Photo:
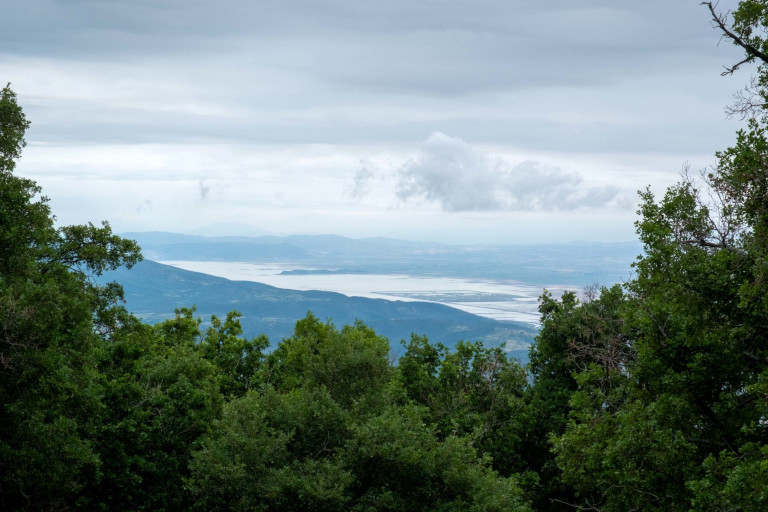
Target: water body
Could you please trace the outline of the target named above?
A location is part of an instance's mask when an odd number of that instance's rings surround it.
[[[258,282],[280,288],[305,291],[312,290],[337,292],[349,296],[391,300],[432,302],[447,305],[476,315],[493,319],[523,322],[537,325],[539,320],[538,307],[538,298],[542,292],[542,287],[526,284],[490,280],[415,276],[400,274],[364,274],[326,273],[319,269],[304,268],[277,263],[252,263],[205,261],[161,261],[161,263],[183,269],[233,280]],[[547,286],[554,295],[558,296],[565,290],[574,288],[565,286]],[[320,271],[322,273],[289,273],[297,271]]]

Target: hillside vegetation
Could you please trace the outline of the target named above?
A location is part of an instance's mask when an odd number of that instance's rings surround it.
[[[641,192],[637,230],[645,252],[634,265],[635,278],[625,285],[541,298],[542,327],[530,352],[530,366],[522,369],[501,350],[463,341],[452,350],[414,334],[394,364],[387,340],[362,323],[339,327],[309,315],[297,322],[293,333],[268,354],[266,337],[243,338],[237,312],[213,318],[204,330],[192,309],[180,308],[173,318],[149,326],[121,307],[122,289],[95,279],[104,272],[141,261],[138,244],[112,234],[108,224],[55,228],[48,204],[35,182],[13,175],[28,123],[9,86],[0,92],[0,508],[6,510],[434,510],[756,511],[768,509],[768,141],[766,133],[768,7],[764,2],[742,1],[730,24],[715,14],[728,38],[746,50],[745,59],[761,65],[738,110],[752,119],[710,170],[696,179],[686,176],[658,200],[649,191]]]

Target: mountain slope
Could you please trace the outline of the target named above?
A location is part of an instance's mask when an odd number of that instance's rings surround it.
[[[196,306],[198,314],[207,321],[212,313],[222,316],[235,308],[243,314],[242,323],[247,337],[265,333],[274,345],[278,340],[291,335],[295,322],[311,311],[320,319],[330,319],[338,326],[361,320],[389,339],[394,353],[398,352],[400,339],[409,339],[411,333],[426,335],[430,340],[452,346],[459,340],[478,340],[489,346],[504,346],[515,351],[517,357],[525,356],[524,346],[531,342],[536,329],[530,325],[512,322],[501,322],[477,316],[442,305],[422,302],[406,302],[352,297],[330,292],[285,290],[254,282],[234,281],[179,269],[151,261],[144,261],[130,270],[120,269],[104,276],[104,280],[114,280],[122,284],[126,293],[126,308],[148,321],[157,322],[172,316],[174,308]]]

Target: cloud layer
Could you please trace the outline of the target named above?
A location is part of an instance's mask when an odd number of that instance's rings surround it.
[[[419,155],[402,166],[398,173],[397,196],[404,201],[420,198],[439,203],[444,211],[536,211],[571,210],[612,206],[626,206],[627,200],[620,190],[611,186],[596,187],[586,185],[580,175],[529,160],[513,165],[500,158],[475,149],[462,140],[436,132],[424,142]]]
[[[19,172],[41,182],[62,223],[107,219],[122,230],[184,230],[211,223],[244,222],[275,232],[334,232],[356,236],[379,235],[453,240],[508,239],[632,238],[634,214],[623,191],[653,185],[658,192],[675,180],[682,161],[701,168],[732,140],[738,121],[723,122],[722,109],[747,75],[720,78],[721,65],[737,62],[741,52],[731,45],[720,45],[700,1],[532,0],[387,0],[232,0],[217,3],[203,0],[6,0],[0,19],[0,84],[10,81],[32,123]],[[721,11],[732,9],[739,0],[720,0]],[[420,145],[428,133],[451,134],[454,138],[436,135]],[[464,216],[443,212],[484,212]]]

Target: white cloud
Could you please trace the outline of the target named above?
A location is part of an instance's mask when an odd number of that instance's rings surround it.
[[[402,166],[398,173],[397,196],[404,201],[419,197],[439,203],[444,211],[532,211],[571,210],[626,205],[625,193],[613,186],[596,187],[587,185],[579,174],[570,172],[529,160],[514,164],[472,147],[461,139],[450,137],[441,133],[435,133],[424,142],[419,155]]]

